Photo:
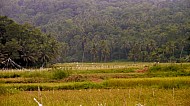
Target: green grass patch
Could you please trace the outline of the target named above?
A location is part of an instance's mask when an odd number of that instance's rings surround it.
[[[68,89],[66,90],[80,89],[88,89],[99,88],[103,88],[103,84],[99,84],[90,82],[71,82],[67,83],[22,83],[6,84],[2,84],[1,86],[5,87],[3,88],[14,89],[18,89],[22,91],[37,91],[39,86],[41,90],[58,90],[63,89],[61,90],[65,89],[63,90]]]
[[[63,89],[71,89],[69,90],[76,89],[93,89],[106,88],[104,89],[111,88],[120,88],[139,87],[148,87],[163,88],[167,89],[176,88],[189,88],[190,86],[190,77],[179,77],[161,78],[156,77],[154,78],[133,78],[125,79],[121,78],[117,79],[111,79],[103,81],[98,83],[94,82],[76,82],[58,83],[18,83],[2,84],[2,86],[9,88],[14,88],[26,91],[34,91],[38,89],[38,85],[41,89],[45,90],[47,90],[58,89],[56,90]]]
[[[4,71],[6,72],[0,72],[0,78],[14,78],[21,77],[22,72],[8,72]]]
[[[53,73],[52,76],[53,74],[52,78],[58,80],[58,79],[62,79],[69,76],[69,72],[64,70],[58,69],[53,69],[52,72]]]
[[[157,71],[166,72],[170,72],[168,71],[177,72],[184,72],[184,70],[186,67],[185,66],[173,65],[166,66],[156,65],[158,66],[154,66],[149,69],[150,72],[159,72]]]
[[[136,87],[140,86],[143,87],[149,87],[166,88],[181,88],[185,87],[186,88],[190,87],[190,77],[174,77],[162,78],[157,77],[153,78],[138,78],[122,79],[112,79],[105,81],[105,83],[104,84],[108,87],[115,88],[119,88]]]
[[[173,65],[159,65],[150,67],[147,73],[146,72],[148,78],[149,77],[171,77],[186,76],[190,76],[190,71],[186,71],[189,67],[189,65],[183,65],[175,64]]]
[[[18,91],[21,91],[16,88],[11,88],[5,87],[0,85],[0,96],[3,95],[10,94],[14,94],[20,92]]]
[[[64,70],[60,69],[52,68],[54,69],[51,69],[43,71],[39,70],[25,71],[16,71],[18,70],[10,71],[4,71],[0,72],[0,78],[35,78],[33,79],[38,78],[43,78],[50,79],[54,79],[58,80],[56,79],[61,79],[66,77],[69,76],[70,72],[69,74],[69,71]]]
[[[88,74],[101,73],[126,73],[135,72],[133,71],[137,69],[131,68],[122,68],[120,69],[98,69],[94,70],[96,69],[92,70],[71,70],[72,73],[77,74]]]

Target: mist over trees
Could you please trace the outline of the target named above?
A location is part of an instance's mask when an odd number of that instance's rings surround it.
[[[102,62],[119,60],[128,61],[136,61],[149,62],[153,61],[166,62],[177,62],[189,61],[189,43],[188,39],[190,35],[190,0],[0,0],[0,15],[4,15],[9,17],[21,24],[25,24],[21,27],[32,27],[29,25],[23,23],[28,23],[40,29],[45,33],[49,34],[55,37],[57,41],[61,43],[60,52],[61,52],[59,58],[56,58],[58,62],[71,62],[75,61],[84,62]],[[35,49],[35,47],[31,47],[27,45],[17,46],[19,41],[15,37],[21,35],[20,34],[11,34],[10,39],[12,39],[10,45],[13,45],[12,50],[20,48],[25,49]],[[57,42],[46,36],[39,36],[45,39],[44,45],[50,45],[50,42]],[[41,40],[36,40],[38,37],[28,43],[34,46],[40,44]],[[25,60],[20,61],[21,57],[12,54],[12,55],[16,61],[22,62]],[[29,35],[25,32],[26,39],[30,39]],[[38,57],[41,57],[44,52],[40,49],[41,51]],[[55,56],[50,52],[48,51],[48,56]],[[33,33],[41,33],[35,30],[32,30]],[[35,51],[29,53],[39,53]],[[9,33],[13,33],[11,29]],[[1,55],[3,51],[1,48]],[[49,49],[55,48],[53,47]]]

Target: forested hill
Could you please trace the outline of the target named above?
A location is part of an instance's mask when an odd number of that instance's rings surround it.
[[[189,61],[189,41],[187,40],[190,35],[190,0],[0,0],[0,15],[5,15],[15,20],[16,22],[23,23],[27,22],[42,29],[43,32],[50,33],[56,37],[62,44],[61,51],[60,62],[79,61],[84,61],[82,62],[91,61],[95,62],[106,61],[120,60],[131,61],[158,61],[162,62],[175,61]]]

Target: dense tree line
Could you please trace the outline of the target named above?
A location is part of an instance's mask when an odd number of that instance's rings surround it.
[[[5,16],[0,16],[0,67],[11,68],[9,67],[16,68],[12,66],[16,65],[15,64],[20,66],[23,67],[40,66],[45,65],[57,57],[59,53],[59,43],[49,35],[44,34],[38,29],[34,27],[27,23],[22,25],[16,23],[12,20]],[[6,63],[7,59],[9,61],[13,61],[13,63]]]
[[[0,14],[8,16],[12,18],[19,23],[23,23],[27,22],[39,28],[46,33],[51,33],[61,44],[61,55],[59,59],[60,62],[80,61],[84,62],[89,61],[95,62],[120,60],[131,61],[158,61],[162,62],[175,61],[189,61],[189,44],[187,40],[190,35],[190,0],[5,0],[1,0]]]

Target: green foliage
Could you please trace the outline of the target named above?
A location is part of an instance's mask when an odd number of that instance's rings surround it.
[[[64,85],[58,87],[57,89],[61,90],[62,89],[69,89],[67,90],[71,89],[69,90],[78,89],[91,89],[95,88],[96,89],[104,87],[100,84],[97,84],[89,82],[79,82],[81,83],[74,82],[76,83],[72,83]]]
[[[52,36],[43,34],[40,30],[34,27],[27,23],[22,25],[16,23],[12,20],[5,16],[0,16],[0,29],[1,31],[0,36],[0,48],[1,46],[0,53],[0,67],[3,68],[16,68],[14,67],[8,67],[13,64],[4,61],[8,60],[6,59],[10,59],[12,60],[23,67],[36,66],[46,65],[49,62],[56,58],[59,54],[59,44]]]
[[[161,70],[161,66],[154,66],[152,67],[148,70],[152,72],[153,70],[153,72],[156,71],[160,71]]]
[[[190,86],[190,82],[189,77],[170,77],[168,78],[157,77],[153,78],[136,78],[122,79],[124,78],[116,79],[112,79],[106,80],[101,83],[87,82],[89,81],[83,82],[76,82],[58,83],[28,83],[22,84],[24,83],[16,84],[1,84],[6,88],[13,89],[17,89],[27,91],[36,91],[38,90],[38,86],[43,90],[53,90],[51,89],[57,90],[61,90],[66,89],[70,90],[75,89],[98,89],[103,88],[101,89],[113,88],[111,89],[120,88],[128,88],[145,87],[164,88],[164,89],[181,88],[189,88]]]
[[[189,56],[189,43],[186,38],[189,38],[190,21],[189,16],[189,0],[110,0],[44,0],[7,0],[1,2],[0,14],[11,17],[16,21],[20,23],[29,22],[41,29],[43,32],[50,33],[59,41],[62,43],[60,50],[61,54],[59,61],[64,62],[74,62],[78,61],[83,62],[100,62],[120,60],[129,61],[138,61],[147,62],[151,61],[170,62],[185,62],[189,61],[188,54]],[[8,35],[12,38],[16,35],[25,34],[19,38],[30,39],[25,42],[21,42],[27,47],[25,48],[21,47],[13,40],[7,43],[7,51],[15,50],[19,48],[24,50],[22,56],[23,64],[26,63],[25,66],[30,65],[37,65],[48,62],[56,55],[58,46],[53,44],[53,40],[35,35],[41,35],[38,30],[26,30],[19,32],[16,30],[20,30],[24,27],[19,28],[14,24],[5,28],[9,31]],[[12,23],[10,20],[0,25],[0,27]],[[19,54],[14,52],[11,56],[15,57],[19,57]],[[3,43],[7,42],[4,36],[1,39]],[[35,36],[36,39],[41,39],[40,41],[36,41],[31,34]],[[2,34],[7,33],[2,27]],[[0,48],[4,48],[1,44]],[[28,29],[27,25],[24,26]],[[47,39],[44,42],[43,39]],[[54,48],[50,46],[54,45]],[[35,51],[40,49],[40,51]],[[41,56],[36,57],[37,55]]]
[[[39,83],[25,84],[21,83],[16,85],[15,84],[11,85],[13,84],[6,85],[8,84],[4,84],[4,88],[3,88],[2,92],[5,92],[4,89],[17,89],[23,91],[36,91],[38,90],[38,86],[41,90],[66,90],[81,89],[95,89],[102,88],[106,87],[104,85],[90,82],[70,82],[68,83]]]
[[[50,78],[51,77],[51,73],[46,71],[42,71],[36,70],[34,71],[24,72],[20,75],[22,75],[22,77],[27,78]]]
[[[53,71],[53,79],[60,80],[58,79],[62,79],[70,75],[69,74],[69,73],[64,70],[59,69],[55,69],[51,71]]]
[[[183,67],[179,65],[174,65],[164,66],[156,65],[158,66],[154,66],[149,69],[150,72],[184,72],[184,67]]]
[[[153,87],[169,89],[174,88],[181,88],[186,87],[188,88],[190,84],[190,80],[189,77],[174,77],[162,78],[157,77],[153,78],[139,78],[123,79],[111,79],[104,82],[105,86],[110,87],[120,88],[135,87],[141,86],[142,87]]]
[[[190,74],[190,72],[185,70],[189,69],[188,68],[188,66],[176,65],[166,65],[160,66],[162,65],[158,65],[156,66],[150,67],[149,72],[148,70],[147,76],[152,77],[166,77],[181,76],[189,76]]]
[[[19,73],[13,72],[15,73],[6,72],[2,73],[1,71],[0,78],[16,78],[21,76],[21,74]]]

